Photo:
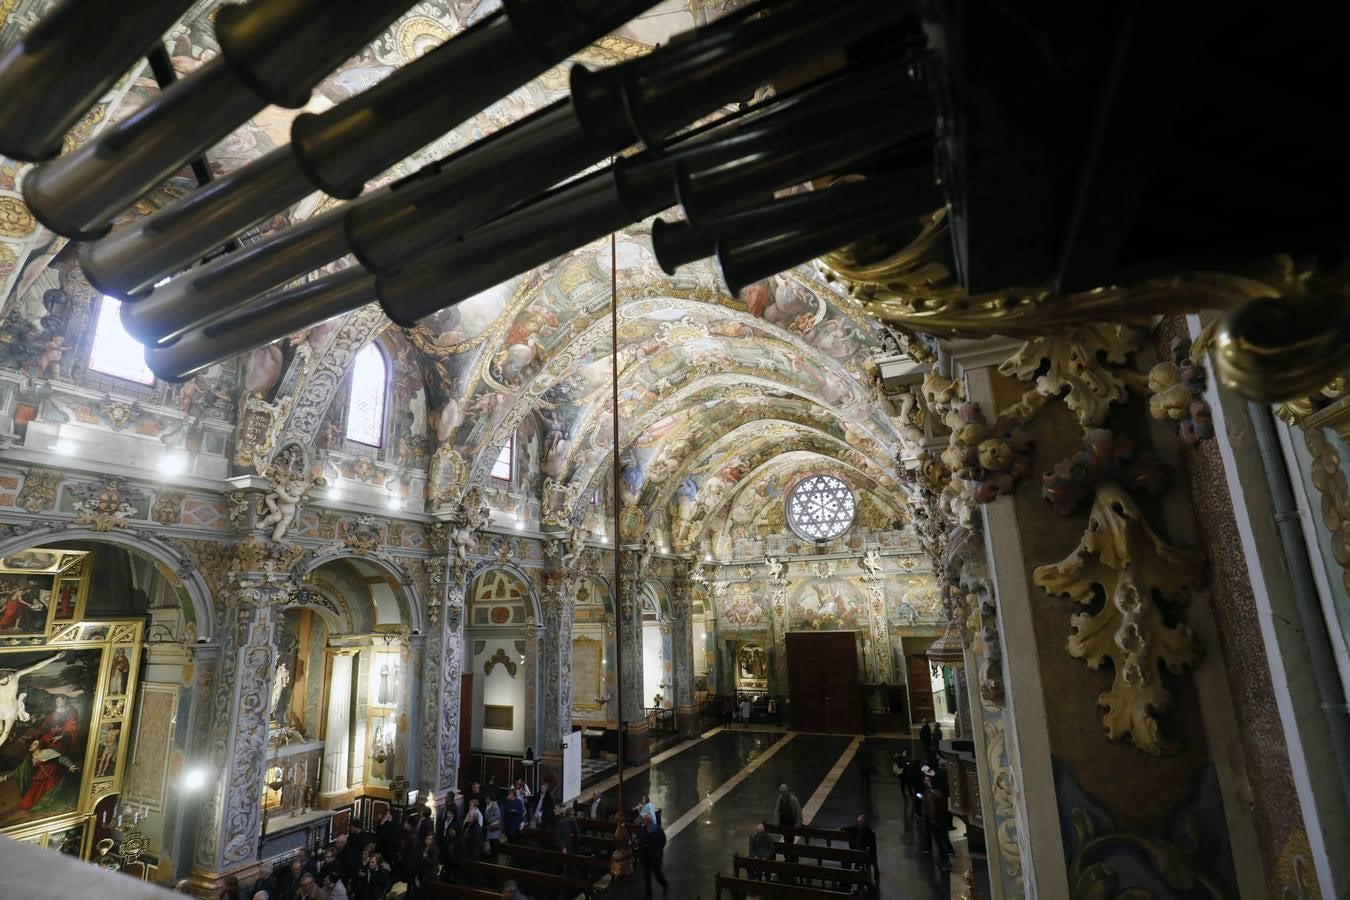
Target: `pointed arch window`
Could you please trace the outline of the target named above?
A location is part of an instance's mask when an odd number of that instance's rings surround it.
[[[124,329],[120,315],[120,302],[112,297],[104,296],[100,302],[88,366],[90,370],[150,387],[155,384],[155,377],[145,361],[144,347]]]
[[[356,355],[349,392],[345,435],[348,440],[375,447],[381,447],[384,428],[386,399],[388,388],[388,368],[384,356],[374,344],[369,344]]]
[[[514,433],[512,433],[499,452],[493,464],[490,475],[495,479],[510,482],[513,478],[514,450]]]

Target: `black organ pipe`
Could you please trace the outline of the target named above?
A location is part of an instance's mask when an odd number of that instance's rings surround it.
[[[184,267],[258,221],[301,200],[317,188],[342,199],[358,196],[365,182],[586,45],[651,6],[657,0],[609,0],[598,12],[574,11],[575,3],[512,2],[507,6],[390,75],[376,85],[320,114],[301,114],[292,124],[290,144],[219,179],[208,196],[192,195],[158,213],[126,225],[81,251],[82,267],[102,291],[126,298],[172,271]],[[533,16],[554,23],[555,33],[536,42],[522,39],[521,32],[533,34],[539,29],[519,27],[519,21]]]
[[[555,183],[560,176],[584,167],[598,157],[596,147],[579,128],[569,100],[561,100],[388,187],[189,272],[121,308],[127,331],[145,341],[162,341],[242,305],[258,293],[302,275],[352,251],[364,265],[378,271],[391,271],[414,253],[436,247]],[[867,116],[904,95],[905,77],[901,65],[890,65],[834,75],[747,115],[737,129],[724,128],[731,143],[768,137],[773,128],[779,142],[790,141],[800,130],[809,133],[835,127],[835,119]],[[735,146],[717,158],[733,158],[741,151]]]
[[[882,231],[896,224],[898,211],[893,200],[883,197],[861,205],[848,215],[835,218],[827,222],[816,222],[812,228],[792,228],[781,231],[726,237],[717,241],[716,260],[725,284],[733,296],[739,296],[742,288],[784,270],[806,262],[822,254]],[[914,213],[932,211],[932,203],[905,216],[909,219]]]
[[[612,167],[579,180],[471,232],[436,253],[428,262],[377,278],[377,295],[386,313],[394,321],[407,326],[442,307],[453,304],[557,256],[663,210],[675,203],[674,170],[678,162],[690,162],[699,150],[726,151],[730,140],[658,156],[644,155],[617,161]],[[786,187],[848,167],[868,156],[908,137],[884,120],[845,131],[825,142],[835,154],[833,160],[799,154],[780,154],[786,163],[777,170],[778,180],[772,187]],[[756,163],[765,150],[755,146],[749,158]]]
[[[233,3],[221,8],[215,22],[221,54],[158,95],[132,115],[68,155],[36,167],[23,182],[23,197],[32,214],[43,224],[59,234],[87,241],[102,235],[117,214],[270,103],[293,107],[305,104],[314,85],[388,26],[411,3],[362,0],[255,0],[244,7]]]
[[[0,155],[30,163],[54,158],[61,150],[64,136],[103,94],[149,50],[191,5],[191,0],[143,0],[132,10],[107,0],[65,0],[48,12],[27,35],[0,55]]]
[[[778,71],[822,57],[901,14],[902,4],[858,0],[825,6],[818,0],[795,0],[760,17],[717,22],[657,49],[647,56],[593,74],[578,65],[571,70],[572,98],[519,122],[515,132],[492,146],[492,153],[469,157],[423,178],[415,178],[375,201],[350,212],[346,224],[349,245],[357,259],[373,271],[390,272],[414,258],[530,198],[564,178],[621,151],[640,139],[655,148],[675,129],[770,80]],[[662,90],[648,82],[676,82],[682,90]]]
[[[181,381],[213,362],[242,354],[277,340],[279,335],[291,334],[372,302],[374,294],[374,277],[358,266],[350,266],[333,274],[272,294],[257,298],[248,305],[210,323],[193,328],[170,342],[147,347],[145,357],[147,364],[157,377],[167,381]]]
[[[766,204],[702,223],[698,229],[688,221],[655,220],[652,225],[651,242],[658,263],[667,274],[674,274],[679,266],[715,255],[719,240],[757,234],[775,234],[827,226],[838,220],[869,212],[876,203],[889,204],[897,220],[922,215],[941,205],[944,197],[933,180],[931,163],[902,174],[891,174],[855,181],[840,182],[828,187],[775,199]]]

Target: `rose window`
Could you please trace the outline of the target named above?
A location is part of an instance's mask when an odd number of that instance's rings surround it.
[[[856,510],[856,501],[851,491],[843,481],[830,475],[814,475],[803,480],[792,490],[787,503],[787,520],[792,529],[799,537],[814,541],[828,541],[841,535],[852,525]]]

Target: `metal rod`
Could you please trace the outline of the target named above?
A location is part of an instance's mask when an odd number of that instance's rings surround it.
[[[611,319],[612,335],[611,358],[612,418],[612,480],[614,523],[614,574],[616,619],[618,626],[616,633],[616,666],[619,721],[617,801],[620,815],[624,816],[623,784],[625,757],[625,744],[628,736],[625,721],[623,681],[623,648],[626,611],[623,606],[621,535],[621,512],[622,500],[618,460],[619,437],[617,335],[617,232],[611,232]]]

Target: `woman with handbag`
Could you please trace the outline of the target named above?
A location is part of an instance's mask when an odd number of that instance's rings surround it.
[[[634,865],[632,844],[630,834],[619,813],[615,813],[615,819],[617,826],[614,834],[615,848],[611,855],[610,869],[611,879],[616,880],[632,876],[634,872]]]

